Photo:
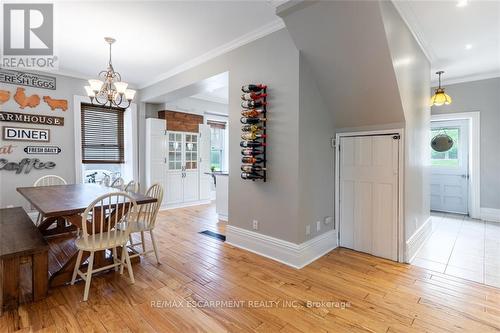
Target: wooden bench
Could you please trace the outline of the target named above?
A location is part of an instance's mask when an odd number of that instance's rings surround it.
[[[5,311],[17,308],[23,296],[21,292],[21,263],[24,261],[31,262],[31,287],[29,300],[37,301],[46,297],[48,286],[48,244],[44,239],[42,235],[26,213],[21,207],[12,208],[0,209],[0,315]]]

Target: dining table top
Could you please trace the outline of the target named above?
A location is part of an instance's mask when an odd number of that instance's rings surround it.
[[[20,187],[16,190],[24,197],[40,212],[46,217],[52,217],[74,215],[83,213],[92,202],[98,197],[105,194],[122,192],[121,190],[112,187],[108,187],[98,184],[86,183],[84,184],[78,184],[32,187]],[[157,202],[156,198],[146,196],[140,193],[127,192],[139,205]]]

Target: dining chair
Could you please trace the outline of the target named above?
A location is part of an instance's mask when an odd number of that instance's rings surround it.
[[[33,187],[49,186],[62,185],[67,185],[67,183],[65,179],[59,176],[55,175],[47,175],[42,177],[35,181],[33,185]],[[39,212],[38,213],[35,223],[38,227],[43,220],[44,216]],[[34,207],[31,208],[34,209]]]
[[[135,283],[134,276],[127,247],[126,245],[129,237],[130,231],[134,226],[135,222],[131,216],[138,216],[132,213],[137,212],[137,203],[131,196],[124,192],[119,192],[115,193],[110,193],[100,196],[92,202],[82,215],[81,235],[76,239],[75,244],[78,249],[77,261],[73,273],[71,284],[74,284],[78,275],[85,281],[84,297],[83,300],[87,302],[91,282],[92,274],[104,270],[114,267],[116,272],[120,268],[120,274],[123,274],[124,267],[126,264],[131,282]],[[113,263],[97,269],[93,269],[94,259],[94,254],[98,251],[104,251],[109,249],[113,251]],[[87,270],[86,272],[79,271],[84,251],[90,253]],[[117,226],[125,214],[129,217],[126,227],[117,228]],[[117,256],[117,250],[120,246],[122,250],[119,260]]]
[[[133,180],[129,181],[131,182],[126,183],[128,184],[124,187],[124,192],[132,192],[136,193],[139,192],[139,183]]]
[[[125,183],[123,179],[124,178],[118,177],[111,183],[110,187],[116,188],[122,190],[125,184]]]
[[[147,191],[145,195],[157,199],[155,202],[142,205],[138,208],[137,216],[129,216],[132,221],[132,226],[130,229],[129,242],[128,247],[135,253],[130,256],[132,258],[145,255],[149,253],[154,252],[158,264],[160,264],[158,252],[154,236],[153,230],[155,226],[157,215],[163,199],[163,187],[159,184],[153,184]],[[152,250],[146,250],[144,233],[149,231],[153,248]],[[132,238],[133,233],[140,233],[140,242],[134,243]],[[135,250],[140,244],[142,248],[142,251]],[[128,225],[122,228],[130,227]],[[126,225],[128,221],[125,222]]]

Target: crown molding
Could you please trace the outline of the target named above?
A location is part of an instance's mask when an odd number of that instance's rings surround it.
[[[425,40],[423,30],[411,6],[411,1],[401,1],[391,0],[392,3],[412,34],[426,57],[431,64],[437,60],[437,57],[435,53],[429,43]]]
[[[188,70],[219,56],[235,49],[272,33],[285,27],[284,23],[281,19],[277,19],[265,25],[260,28],[243,35],[204,54],[175,67],[170,70],[143,84],[138,85],[140,90],[150,86],[167,79],[184,71]]]
[[[469,75],[455,78],[446,79],[441,82],[442,86],[469,82],[489,79],[496,78],[500,77],[500,71],[491,71],[491,72],[476,74]],[[438,85],[438,81],[437,80],[435,81],[431,81],[431,86],[434,87]]]

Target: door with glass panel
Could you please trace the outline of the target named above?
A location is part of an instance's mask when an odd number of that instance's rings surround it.
[[[468,120],[454,120],[450,121],[431,121],[431,210],[464,214],[468,214],[469,182],[469,128]],[[435,138],[445,137],[452,146],[442,151],[444,149],[432,146],[437,144]]]
[[[181,132],[167,131],[168,141],[168,164],[166,198],[167,205],[180,204],[187,202],[199,200],[198,144],[198,134]]]

